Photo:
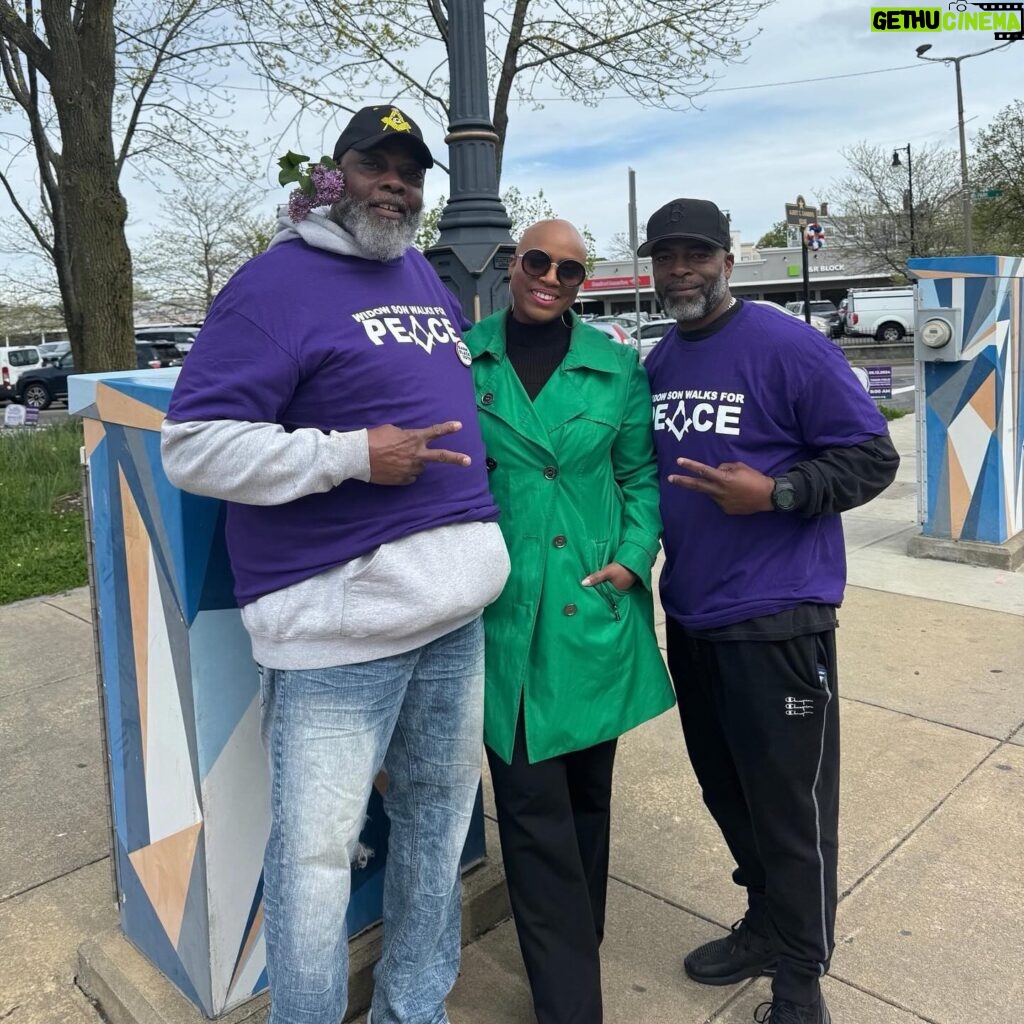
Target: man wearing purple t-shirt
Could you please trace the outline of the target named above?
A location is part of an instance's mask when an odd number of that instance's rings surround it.
[[[839,774],[839,729],[835,643],[836,613],[845,587],[845,552],[840,513],[872,499],[893,481],[899,461],[884,419],[858,382],[839,348],[787,313],[735,299],[728,290],[733,260],[728,221],[714,203],[681,197],[652,215],[640,256],[651,255],[655,287],[666,314],[677,322],[645,361],[652,392],[654,434],[662,486],[665,562],[659,586],[666,615],[667,651],[687,748],[704,797],[737,864],[733,879],[746,890],[747,912],[727,936],[695,948],[683,961],[688,976],[701,983],[721,986],[763,974],[773,976],[771,1003],[760,1006],[754,1018],[777,1024],[829,1024],[831,1019],[819,986],[831,958],[836,900]]]
[[[271,830],[264,861],[264,907],[272,1024],[338,1024],[347,1007],[348,953],[345,919],[353,860],[373,780],[382,767],[388,776],[384,802],[391,826],[384,896],[384,937],[371,1006],[372,1024],[447,1024],[444,1001],[458,973],[460,904],[459,863],[478,787],[483,713],[483,608],[499,596],[509,565],[489,490],[461,309],[412,243],[422,208],[424,173],[434,162],[417,126],[397,108],[384,106],[357,111],[339,139],[334,154],[344,178],[344,193],[324,216],[302,209],[297,224],[284,215],[269,250],[243,266],[220,293],[180,373],[161,436],[167,477],[180,488],[227,501],[226,536],[237,598],[261,673],[262,732],[271,767]]]

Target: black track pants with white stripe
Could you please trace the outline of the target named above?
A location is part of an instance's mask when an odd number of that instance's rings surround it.
[[[777,997],[804,1004],[815,1001],[820,977],[827,971],[834,943],[839,791],[839,723],[834,630],[777,641],[710,641],[691,638],[677,622],[667,619],[667,650],[688,752],[706,804],[722,832],[737,865],[733,878],[748,894],[747,923],[771,938],[779,954],[779,966],[772,988]]]

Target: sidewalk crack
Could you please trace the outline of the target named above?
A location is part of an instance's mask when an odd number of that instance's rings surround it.
[[[66,614],[73,618],[90,626],[92,625],[92,617],[86,618],[70,610],[59,605],[55,604],[48,600],[43,600],[41,603],[49,607]]]
[[[1010,737],[995,736],[962,726],[932,718],[909,711],[903,710],[862,698],[840,695],[840,701],[854,703],[890,712],[913,720],[925,722],[995,742],[1003,742]],[[1009,734],[1014,734],[1017,727]]]
[[[0,894],[0,905],[32,892],[41,887],[70,876],[84,869],[109,859],[110,854],[105,854],[90,861],[85,862],[66,872],[42,880],[17,891],[5,894]]]
[[[841,903],[860,888],[863,883],[894,856],[925,824],[933,818],[949,799],[963,787],[997,751],[1006,746],[1005,742],[996,740],[994,745],[961,779],[956,785],[931,807],[929,811],[894,845],[873,865],[869,868],[845,890],[838,895],[837,904]]]

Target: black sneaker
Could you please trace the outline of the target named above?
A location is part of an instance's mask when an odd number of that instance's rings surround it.
[[[729,935],[702,945],[687,955],[684,960],[684,969],[692,980],[709,985],[730,985],[749,978],[775,974],[777,957],[768,938],[753,931],[743,918],[733,925]]]
[[[823,996],[819,993],[817,1002],[810,1005],[804,1005],[785,1000],[775,999],[770,1003],[762,1003],[754,1011],[754,1021],[758,1024],[831,1024],[831,1018]]]

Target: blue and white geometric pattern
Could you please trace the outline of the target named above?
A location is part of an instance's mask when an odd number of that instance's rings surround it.
[[[267,766],[259,734],[259,681],[248,638],[232,595],[232,579],[223,535],[224,503],[180,492],[164,477],[159,451],[159,432],[178,370],[145,370],[116,374],[78,375],[69,380],[69,411],[83,416],[90,483],[96,590],[116,844],[115,856],[123,930],[127,937],[208,1016],[219,1015],[267,986],[262,906],[262,855],[269,830]],[[361,842],[374,853],[362,869],[354,865],[348,919],[350,936],[380,919],[389,827],[379,793],[374,790]],[[479,799],[463,861],[468,865],[484,856],[482,808]]]
[[[918,279],[918,308],[961,308],[963,328],[962,362],[923,362],[927,458],[928,516],[922,532],[927,536],[1000,544],[1024,529],[1024,279],[1024,258],[982,256],[910,260],[910,269]]]

